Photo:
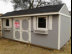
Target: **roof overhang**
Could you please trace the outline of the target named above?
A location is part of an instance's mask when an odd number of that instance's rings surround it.
[[[19,17],[25,17],[36,16],[48,15],[52,15],[59,14],[59,12],[53,12],[49,13],[42,13],[32,14],[20,15],[12,16],[8,16],[0,17],[1,18],[8,18]]]
[[[71,17],[71,16],[58,12],[52,12],[50,13],[42,13],[32,14],[20,15],[12,16],[8,16],[0,17],[1,18],[11,18],[16,17],[14,18],[25,17],[35,16],[39,16],[48,15],[59,15],[57,14],[67,16],[67,17]]]

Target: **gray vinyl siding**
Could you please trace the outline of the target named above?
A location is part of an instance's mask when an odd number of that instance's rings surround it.
[[[6,38],[13,39],[13,29],[9,30],[11,31],[4,31],[3,29],[2,35],[3,33],[2,37]]]
[[[66,43],[70,38],[70,32],[71,28],[70,30],[71,26],[71,18],[64,16],[60,15],[62,16],[59,18],[61,18],[61,22],[60,31],[60,47],[63,47],[64,43],[65,45]]]
[[[48,35],[42,35],[44,34],[40,35],[42,34],[37,34],[33,32],[33,18],[31,22],[32,22],[32,26],[31,29],[32,27],[31,38],[31,43],[37,45],[45,47],[50,48],[58,49],[58,15],[54,15],[53,18],[53,23],[52,27],[53,25],[53,30],[49,30],[48,33]]]
[[[60,13],[67,14],[65,15],[70,15],[70,14],[66,5],[63,5],[63,6],[60,11]]]

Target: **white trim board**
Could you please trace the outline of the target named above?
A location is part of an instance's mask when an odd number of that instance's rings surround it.
[[[61,21],[60,15],[59,14],[58,25],[58,48],[60,51],[60,33]]]

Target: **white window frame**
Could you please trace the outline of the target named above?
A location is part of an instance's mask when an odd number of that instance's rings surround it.
[[[11,28],[12,26],[12,19],[9,19],[9,26],[6,26],[6,19],[3,19],[3,27],[6,28]]]
[[[37,22],[36,20],[37,24],[37,30],[48,30],[48,18],[47,20],[48,16],[37,16]],[[40,18],[41,17],[45,17],[46,19],[46,28],[39,28],[38,25],[38,18]]]

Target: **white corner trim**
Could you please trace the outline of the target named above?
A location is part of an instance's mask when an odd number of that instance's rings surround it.
[[[60,33],[61,21],[60,15],[59,14],[58,26],[58,49],[60,49]]]
[[[71,18],[72,17],[66,14],[60,13],[58,13],[61,15]]]
[[[31,16],[29,19],[29,43],[31,43]]]
[[[53,18],[52,20],[53,16],[51,16],[53,15],[49,16],[49,23],[48,27],[49,25],[49,30],[52,30],[52,25],[53,21],[52,23]]]
[[[21,33],[22,29],[22,22],[23,21],[19,20],[20,24],[20,29],[19,27],[20,31],[19,30],[20,34],[20,40],[24,40],[22,38],[22,31]]]
[[[15,39],[15,24],[14,26],[15,20],[13,18],[13,39]]]

